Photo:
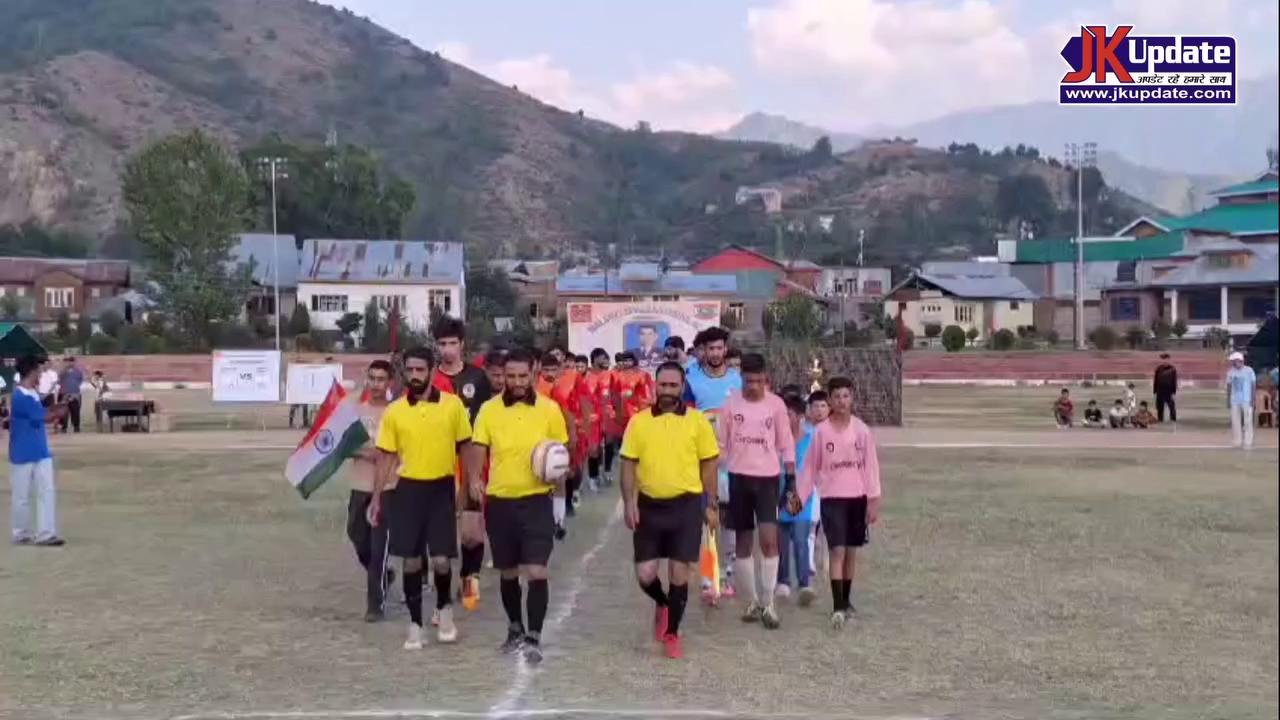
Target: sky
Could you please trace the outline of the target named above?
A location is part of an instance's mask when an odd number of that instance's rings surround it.
[[[1036,101],[1056,101],[1056,85],[1067,68],[1058,53],[1081,24],[1134,24],[1134,34],[1224,34],[1236,37],[1241,78],[1252,78],[1277,71],[1280,3],[1270,0],[712,0],[324,0],[367,17],[417,44],[549,103],[629,127],[646,120],[655,128],[712,132],[728,128],[746,113],[763,110],[842,132],[897,127],[963,110]]]

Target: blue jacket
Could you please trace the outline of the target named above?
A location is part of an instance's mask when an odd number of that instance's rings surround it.
[[[11,409],[9,443],[9,456],[11,464],[27,464],[51,458],[45,425],[45,409],[40,400],[24,388],[15,388],[11,398]]]

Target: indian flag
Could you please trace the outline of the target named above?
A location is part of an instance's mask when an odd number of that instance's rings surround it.
[[[286,478],[305,499],[328,480],[348,458],[353,457],[370,437],[352,403],[344,402],[347,394],[340,384],[335,381],[322,404],[310,430],[288,459],[285,470]]]

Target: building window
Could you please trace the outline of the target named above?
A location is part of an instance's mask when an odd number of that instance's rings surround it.
[[[1220,298],[1218,292],[1197,292],[1189,293],[1187,299],[1188,321],[1213,322],[1220,322],[1221,312]]]
[[[1123,283],[1132,283],[1136,282],[1137,261],[1122,261],[1117,264],[1116,271],[1116,281]]]
[[[729,303],[727,310],[727,317],[734,323],[735,327],[742,327],[745,320],[745,307],[743,303]]]
[[[101,288],[96,286],[91,288],[91,298],[99,298],[101,294]]]
[[[679,297],[675,295],[657,295],[653,296],[653,302],[673,302],[678,301]]]
[[[16,294],[18,297],[22,297],[26,295],[26,288],[22,286],[16,287]]]
[[[1139,321],[1141,317],[1140,299],[1136,297],[1118,297],[1111,299],[1110,308],[1110,317],[1112,321]]]
[[[1011,300],[1013,301],[1009,301],[1009,309],[1012,311],[1016,311],[1020,309],[1020,302],[1015,300]]]
[[[1273,298],[1258,296],[1252,296],[1243,298],[1243,317],[1248,320],[1260,320],[1265,318],[1269,314],[1275,312],[1275,304]]]
[[[956,323],[972,323],[973,319],[973,306],[969,305],[956,305],[954,308],[954,318]]]
[[[529,304],[529,316],[532,318],[538,318],[540,315],[539,311],[540,309],[538,303],[534,302]]]
[[[924,313],[935,313],[933,314],[941,313],[943,307],[939,304],[925,304],[922,309]]]
[[[348,297],[345,295],[313,295],[311,298],[311,310],[318,312],[342,312],[344,313],[348,311]]]
[[[394,308],[401,312],[403,312],[407,305],[407,296],[403,295],[376,295],[374,299],[377,309],[383,312],[389,312]]]
[[[863,283],[863,294],[869,296],[878,296],[882,294],[882,289],[880,281],[874,280],[868,280]]]
[[[68,309],[72,307],[74,303],[74,288],[59,288],[51,287],[45,289],[45,307],[52,309]]]
[[[452,294],[450,290],[445,290],[431,289],[428,296],[429,306],[433,309],[437,309],[446,314],[452,313]]]

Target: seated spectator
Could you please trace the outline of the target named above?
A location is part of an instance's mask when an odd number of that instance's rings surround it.
[[[1157,422],[1157,419],[1150,409],[1147,401],[1141,401],[1137,411],[1132,418],[1132,423],[1133,427],[1141,429],[1146,429]]]
[[[1084,415],[1083,426],[1087,427],[1100,428],[1105,427],[1103,418],[1103,414],[1096,401],[1091,399],[1088,403]]]
[[[1063,388],[1053,407],[1055,422],[1060,429],[1068,428],[1072,426],[1073,418],[1073,404],[1070,398],[1069,389]]]
[[[1114,404],[1109,413],[1109,422],[1111,428],[1124,428],[1129,424],[1130,415],[1122,399],[1116,399]]]

